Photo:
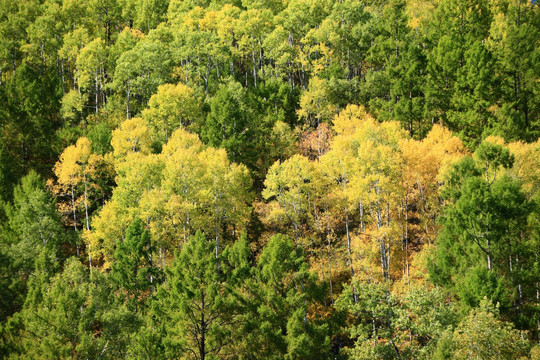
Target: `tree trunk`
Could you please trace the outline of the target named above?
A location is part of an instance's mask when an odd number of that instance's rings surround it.
[[[96,80],[95,93],[96,91],[95,98],[95,109],[96,115],[98,112],[98,108],[99,90],[98,74],[98,70],[96,70],[96,75],[95,82]]]
[[[329,276],[329,281],[331,300],[331,304],[334,305],[333,292],[332,272],[331,261],[331,256],[330,243],[329,239],[327,243],[328,253],[328,258]]]
[[[488,270],[492,270],[491,256],[490,249],[490,241],[488,237],[486,240],[487,259],[488,266]]]
[[[354,272],[352,255],[351,246],[351,242],[349,230],[349,224],[348,209],[346,206],[345,210],[346,220],[346,229],[347,247],[350,265],[351,274],[351,278],[355,277],[354,276]]]
[[[129,79],[128,80],[128,81],[126,89],[126,118],[128,119],[130,118],[129,107],[130,94]]]
[[[90,231],[89,221],[88,206],[87,201],[88,203],[87,188],[87,181],[86,174],[84,174],[84,203],[85,207],[86,227],[86,231]],[[92,260],[91,255],[89,250],[88,248],[89,267],[92,268]]]
[[[199,345],[200,355],[200,359],[203,360],[205,359],[206,350],[205,347],[205,341],[206,325],[204,313],[205,309],[204,294],[203,292],[203,296],[201,298],[201,316],[200,331],[201,339]]]

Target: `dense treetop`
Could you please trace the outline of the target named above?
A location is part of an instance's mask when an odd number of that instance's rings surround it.
[[[83,358],[200,359],[539,359],[540,355],[540,7],[532,0],[241,0],[229,2],[221,0],[0,0],[0,358],[19,359]]]

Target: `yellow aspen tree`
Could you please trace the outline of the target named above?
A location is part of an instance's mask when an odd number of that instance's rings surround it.
[[[301,227],[312,223],[313,219],[313,214],[311,211],[311,202],[315,195],[313,191],[313,186],[315,182],[315,171],[314,164],[305,157],[301,155],[293,155],[292,157],[282,162],[276,162],[269,170],[264,183],[265,187],[262,194],[265,199],[270,200],[271,207],[277,212],[269,212],[267,220],[268,221],[282,227],[292,226],[294,230],[294,237],[298,245],[302,236]],[[284,224],[281,220],[286,220]],[[276,203],[278,206],[271,204]]]
[[[84,238],[95,257],[99,257],[103,262],[103,268],[109,268],[114,255],[117,241],[123,241],[127,227],[137,217],[141,218],[141,201],[147,193],[160,187],[162,176],[163,162],[160,156],[153,154],[132,153],[126,156],[121,163],[117,164],[117,186],[114,190],[112,198],[108,201],[97,215],[93,218],[92,223],[93,230]]]
[[[509,143],[507,146],[514,157],[514,165],[510,171],[515,178],[519,178],[522,182],[524,191],[530,199],[540,190],[540,139],[532,143],[525,143],[521,141]]]
[[[198,195],[202,189],[202,180],[204,176],[205,170],[200,163],[199,157],[204,148],[204,146],[197,136],[182,129],[178,129],[172,135],[168,142],[163,148],[161,156],[163,157],[165,165],[163,172],[164,177],[162,187],[162,191],[167,199],[164,204],[164,208],[167,214],[166,218],[172,227],[181,226],[182,242],[184,243],[195,233],[195,229],[202,228],[198,214],[198,207],[200,203],[198,200]]]
[[[369,237],[375,241],[380,249],[380,258],[382,274],[385,279],[390,279],[391,247],[395,233],[394,220],[391,215],[397,204],[401,195],[402,189],[400,180],[402,168],[402,157],[399,147],[399,141],[407,136],[398,123],[390,122],[380,124],[367,116],[359,125],[354,135],[354,139],[351,144],[354,156],[356,160],[358,169],[351,181],[351,188],[354,192],[350,195],[354,202],[359,205],[360,216],[364,218],[364,211],[368,212],[371,220],[369,232],[365,236]]]
[[[149,125],[154,142],[161,143],[166,143],[174,130],[181,127],[187,127],[202,117],[202,100],[194,89],[181,83],[176,84],[178,85],[166,84],[159,86],[156,94],[152,95],[149,101],[149,107],[142,112],[142,118],[146,120]]]
[[[80,137],[74,145],[67,147],[61,155],[59,160],[53,170],[58,179],[59,184],[61,189],[68,190],[71,196],[71,202],[73,218],[73,225],[76,232],[77,230],[77,205],[82,202],[75,198],[78,191],[78,186],[82,184],[82,201],[84,206],[85,218],[85,227],[86,231],[90,231],[89,203],[89,193],[92,178],[96,170],[96,165],[101,161],[101,156],[91,153],[91,142],[85,137]],[[91,267],[92,261],[89,253],[89,261]]]
[[[88,192],[90,179],[94,172],[95,168],[95,163],[99,161],[98,155],[91,153],[90,142],[86,137],[82,137],[77,140],[76,144],[66,148],[60,156],[59,160],[53,169],[60,185],[68,189],[71,193],[71,197],[73,217],[73,223],[75,230],[77,230],[76,201],[75,197],[77,192],[76,188],[81,182],[84,187],[83,195],[84,199],[83,202],[85,210],[86,229],[90,230],[88,208]]]
[[[121,123],[118,129],[114,130],[112,134],[111,144],[113,148],[113,154],[116,160],[119,161],[126,157],[129,153],[139,153],[146,154],[150,153],[151,140],[149,130],[146,122],[140,118],[132,118]]]
[[[75,192],[75,187],[78,186],[80,173],[77,163],[78,157],[78,152],[76,146],[72,145],[65,149],[60,156],[59,160],[55,165],[53,169],[54,172],[62,189],[64,189],[70,192],[72,220],[74,229],[77,232],[77,212]]]
[[[336,254],[334,230],[339,217],[336,213],[335,198],[331,192],[331,178],[325,175],[323,170],[317,161],[310,161],[307,157],[297,154],[282,162],[277,162],[270,168],[265,181],[265,188],[262,195],[268,202],[264,221],[286,231],[291,229],[297,246],[302,246],[305,250],[313,253],[313,259],[319,259],[321,272],[324,282],[328,271],[328,279],[331,299],[333,303],[333,266]]]
[[[404,161],[403,165],[402,180],[404,191],[401,208],[404,255],[404,272],[407,278],[410,274],[409,250],[410,240],[414,237],[419,244],[430,244],[436,236],[438,229],[436,221],[441,211],[441,204],[439,191],[444,182],[444,175],[453,164],[461,159],[466,153],[466,149],[461,140],[450,131],[442,126],[435,124],[431,130],[423,140],[419,141],[412,139],[404,139],[400,142],[400,146]],[[410,221],[416,218],[420,221]]]
[[[319,125],[319,123],[329,120],[337,113],[337,106],[332,104],[330,100],[329,87],[326,80],[314,76],[310,81],[309,88],[300,96],[300,108],[298,111],[298,116],[306,121],[309,126],[315,127]]]
[[[320,170],[323,176],[327,178],[328,188],[327,192],[320,195],[331,199],[335,209],[334,212],[344,217],[346,241],[348,258],[347,259],[347,264],[350,269],[351,276],[354,277],[354,270],[352,261],[351,238],[351,211],[348,197],[349,187],[356,168],[356,162],[350,151],[346,151],[342,152],[337,149],[333,149],[321,157],[319,164]]]
[[[105,102],[105,96],[104,91],[106,79],[106,71],[105,69],[107,57],[107,48],[104,40],[97,38],[87,44],[80,52],[77,58],[76,65],[79,76],[78,81],[81,88],[88,91],[92,89],[94,92],[94,104],[96,115],[99,110],[99,101]]]
[[[94,252],[103,262],[103,268],[110,267],[118,240],[122,242],[127,228],[134,218],[141,218],[149,228],[158,249],[161,266],[165,266],[167,255],[184,244],[184,240],[199,230],[215,236],[217,253],[224,238],[223,230],[230,230],[231,235],[227,238],[235,237],[237,231],[242,231],[248,223],[252,198],[251,187],[251,179],[247,167],[230,162],[225,151],[205,147],[196,135],[190,133],[183,129],[177,129],[172,135],[160,154],[145,154],[141,152],[130,152],[129,141],[121,142],[128,153],[123,155],[122,161],[117,163],[117,185],[110,200],[93,220],[93,229],[85,238]]]
[[[342,110],[333,120],[333,129],[335,134],[330,143],[330,151],[321,157],[319,165],[324,176],[328,177],[331,184],[330,193],[325,196],[332,196],[335,204],[342,210],[337,212],[344,215],[346,241],[348,258],[347,262],[351,272],[351,276],[354,276],[353,257],[352,252],[351,241],[352,237],[350,225],[352,216],[351,210],[359,206],[351,196],[354,191],[351,189],[350,184],[354,175],[358,170],[358,164],[354,154],[352,144],[356,130],[360,126],[363,119],[369,117],[364,108],[354,105],[349,105],[346,109]],[[362,215],[360,232],[364,232],[363,219]]]
[[[238,230],[241,230],[247,222],[251,210],[249,205],[252,199],[251,189],[252,183],[248,170],[245,166],[229,162],[227,155],[224,149],[207,148],[199,157],[201,165],[205,171],[203,179],[204,187],[200,193],[201,205],[202,209],[206,209],[211,215],[206,219],[214,224],[216,245],[215,249],[217,258],[220,247],[220,240],[222,236],[221,229],[224,226],[231,226],[231,234],[234,238]]]

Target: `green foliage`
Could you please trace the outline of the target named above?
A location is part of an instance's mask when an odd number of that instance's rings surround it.
[[[499,319],[498,308],[490,301],[486,299],[481,301],[478,309],[472,309],[469,314],[455,329],[453,333],[449,331],[445,333],[440,341],[434,354],[434,359],[440,360],[445,359],[469,359],[473,358],[484,359],[523,359],[528,358],[529,350],[531,346],[524,338],[524,334],[514,329],[512,325],[504,322]]]
[[[130,114],[135,113],[139,110],[141,106],[147,104],[152,94],[156,93],[158,86],[168,82],[170,76],[171,62],[168,49],[162,43],[154,41],[141,41],[132,49],[123,53],[119,58],[116,65],[114,80],[111,84],[111,88],[120,93],[124,92],[126,101],[126,114],[129,119]],[[136,98],[137,104],[130,104],[131,98]]]
[[[45,189],[44,181],[33,171],[22,179],[21,184],[14,189],[13,204],[6,204],[5,211],[7,220],[2,227],[2,244],[10,246],[10,250],[13,254],[13,258],[22,273],[27,274],[32,271],[34,261],[43,248],[55,251],[69,239],[65,232],[51,196]]]
[[[14,341],[21,356],[28,356],[34,358],[93,358],[99,356],[112,359],[125,356],[125,347],[130,333],[138,327],[139,321],[136,315],[128,311],[120,305],[116,305],[111,298],[111,290],[102,275],[97,273],[89,274],[88,270],[75,258],[71,258],[66,263],[62,272],[47,280],[33,282],[30,292],[41,291],[41,300],[27,302],[23,310],[10,320],[9,325],[13,335],[21,335]],[[42,276],[44,268],[38,267],[38,277]]]
[[[153,263],[152,258],[153,250],[151,244],[149,231],[145,227],[144,223],[137,217],[126,230],[125,240],[117,245],[115,256],[115,261],[112,265],[111,277],[121,290],[126,292],[126,295],[128,307],[133,307],[137,308],[144,304],[144,296],[147,291],[151,292],[155,286],[160,283],[161,277],[159,270]]]
[[[2,264],[3,270],[1,300],[3,304],[0,314],[0,322],[20,309],[25,298],[27,283],[33,281],[31,275],[34,271],[36,261],[42,256],[57,257],[62,257],[61,245],[71,245],[71,237],[65,231],[51,195],[45,190],[44,181],[32,170],[14,190],[13,203],[0,203],[1,207],[0,212],[3,218],[0,228],[0,255],[3,259]]]
[[[233,334],[238,314],[234,309],[235,301],[233,288],[228,285],[226,275],[223,271],[222,258],[215,256],[213,243],[207,240],[201,232],[197,232],[184,246],[167,272],[167,281],[159,288],[152,306],[158,317],[154,320],[161,332],[165,358],[174,358],[177,353],[189,354],[188,357],[201,359],[215,357],[225,352],[225,348],[234,342]],[[146,335],[153,335],[148,328]]]
[[[54,74],[54,70],[46,68],[38,70],[27,64],[23,64],[16,69],[3,85],[0,91],[0,100],[3,104],[0,109],[3,137],[3,146],[16,161],[11,163],[16,166],[12,171],[17,175],[22,175],[31,168],[42,174],[49,170],[55,157],[53,144],[56,140],[55,130],[60,126],[58,113],[60,106],[59,84]]]
[[[204,142],[212,146],[225,148],[231,161],[241,162],[253,165],[253,144],[251,140],[253,137],[257,128],[256,120],[247,102],[245,91],[239,83],[232,81],[227,84],[221,86],[210,102],[210,111],[206,120],[201,130],[201,136]]]
[[[99,123],[92,126],[88,131],[87,137],[90,140],[92,152],[100,155],[104,155],[112,151],[113,149],[111,145],[112,135],[112,129],[105,123]]]
[[[310,272],[301,249],[294,246],[290,238],[280,235],[274,235],[261,254],[256,268],[252,270],[252,280],[250,286],[250,294],[247,300],[247,311],[245,315],[243,333],[248,358],[289,359],[309,358],[314,359],[324,358],[326,353],[329,349],[328,325],[324,323],[320,317],[311,313],[317,305],[321,305],[323,296],[322,290],[317,283],[315,274]]]
[[[500,172],[511,166],[513,159],[506,148],[484,142],[475,153],[476,161],[470,158],[466,158],[456,165],[451,173],[445,194],[452,203],[447,206],[441,219],[442,228],[439,233],[437,247],[429,267],[430,275],[435,282],[452,289],[466,308],[478,306],[481,300],[486,297],[495,303],[501,303],[504,308],[510,308],[516,301],[516,291],[524,286],[533,286],[522,283],[523,276],[530,271],[529,266],[536,261],[528,256],[533,251],[528,242],[521,238],[530,236],[527,232],[527,219],[532,210],[531,205],[523,193],[519,182]],[[521,309],[524,299],[521,293],[519,301]],[[520,265],[516,265],[516,258],[519,258]]]
[[[18,176],[18,171],[20,171],[20,167],[17,163],[17,159],[10,153],[6,143],[3,138],[0,138],[0,199],[11,200],[13,195],[13,188],[17,182]]]
[[[540,339],[539,283],[540,203],[538,179],[540,8],[534,1],[484,0],[390,0],[386,1],[272,0],[0,0],[0,358],[315,358],[502,358],[535,356],[519,338]],[[463,143],[475,154],[465,157]],[[278,234],[288,230],[294,241]]]
[[[336,308],[345,313],[347,321],[345,330],[354,341],[354,346],[344,350],[353,359],[430,359],[432,354],[439,341],[444,341],[445,329],[457,323],[453,305],[446,301],[446,294],[439,288],[428,289],[422,286],[413,286],[404,294],[399,295],[390,292],[387,284],[362,282],[354,281],[352,285],[346,287],[336,303]]]

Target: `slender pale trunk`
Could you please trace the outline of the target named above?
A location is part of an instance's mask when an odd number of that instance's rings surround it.
[[[381,238],[380,241],[380,246],[381,260],[383,277],[386,279],[388,279],[387,267],[386,248],[383,238]]]
[[[84,174],[84,202],[85,208],[86,226],[86,230],[88,231],[90,230],[89,221],[88,205],[87,186],[87,181],[86,174]]]
[[[62,94],[65,95],[65,77],[64,64],[63,60],[60,60],[61,67],[61,71],[62,87]]]
[[[379,237],[380,252],[381,260],[381,264],[383,276],[385,279],[389,279],[389,275],[388,270],[389,270],[387,254],[386,249],[386,245],[384,240],[384,236]],[[378,229],[382,228],[383,224],[382,219],[381,209],[379,207],[375,210],[377,222],[377,227]],[[387,223],[388,221],[388,214],[387,216]]]
[[[129,105],[130,95],[129,78],[128,80],[128,84],[126,90],[126,118],[129,119],[130,117]]]
[[[74,196],[74,186],[75,185],[71,184],[71,196],[73,213],[74,227],[75,232],[77,232],[77,227],[76,210]]]
[[[364,215],[364,208],[362,204],[362,203],[359,204],[360,222],[361,220],[360,227],[361,233],[365,233]]]
[[[219,250],[219,235],[217,231],[217,229],[216,228],[215,243],[215,256],[216,260],[218,258]]]
[[[152,247],[150,242],[148,245],[148,255],[149,267],[153,269],[153,260]],[[154,289],[153,283],[154,279],[152,274],[151,273],[149,277],[150,279],[150,296],[152,296],[153,295]],[[150,219],[147,215],[146,221],[147,227],[150,225]]]
[[[351,275],[351,277],[354,277],[354,272],[352,255],[351,246],[351,242],[349,228],[349,222],[348,209],[346,206],[345,210],[346,224],[346,229],[347,247],[350,265]]]
[[[96,70],[96,77],[95,79],[96,83],[95,92],[96,90],[95,99],[95,110],[96,114],[98,113],[98,109],[99,91],[98,73],[98,70]]]
[[[486,240],[486,242],[487,258],[488,270],[492,270],[491,254],[490,251],[490,241],[488,237]]]
[[[185,221],[183,224],[183,233],[184,245],[187,241],[186,226]]]
[[[216,260],[218,258],[219,250],[219,244],[220,226],[220,222],[221,216],[219,216],[218,197],[219,196],[215,195],[214,202],[215,200],[215,213],[216,217],[215,222],[215,256]],[[214,184],[214,189],[216,194],[217,194],[217,187],[215,182]],[[218,267],[219,269],[219,264]]]
[[[76,233],[77,231],[77,225],[76,210],[74,196],[74,186],[75,185],[71,184],[71,196],[73,213],[74,229]],[[80,255],[80,251],[78,242],[77,241],[76,249],[77,253],[77,257],[81,256]]]
[[[329,281],[331,300],[331,304],[334,305],[333,292],[332,272],[331,262],[332,262],[331,256],[330,241],[329,239],[327,242],[328,253],[328,257],[329,277]]]
[[[320,262],[322,278],[322,282],[324,285],[325,281],[325,272],[324,261],[323,256],[320,256]],[[327,306],[326,297],[324,297],[324,304],[325,310],[327,310]]]
[[[521,309],[523,305],[524,301],[523,295],[523,291],[521,281],[518,284],[518,289],[520,305],[520,312],[521,314]],[[520,271],[522,270],[519,262],[519,258],[517,254],[515,257],[516,261],[516,265]]]
[[[376,326],[375,318],[375,314],[372,311],[372,320],[373,338],[373,346],[376,346],[377,344]]]
[[[88,205],[87,186],[87,181],[86,174],[84,174],[84,204],[85,208],[86,226],[86,230],[90,232],[89,218],[88,209]],[[89,250],[88,248],[89,267],[92,268],[92,260],[91,255]]]
[[[162,247],[160,245],[159,251],[162,264],[162,267],[164,270],[165,266],[165,260],[164,251]]]
[[[346,231],[347,243],[348,253],[350,265],[351,277],[351,281],[354,281],[354,271],[352,254],[351,247],[351,242],[349,228],[349,224],[348,207],[345,208],[346,220]],[[358,297],[354,285],[352,286],[353,294],[353,299],[355,303],[357,303]]]
[[[407,195],[405,198],[405,253],[406,273],[407,279],[409,279],[409,265],[408,256],[409,251],[408,226],[408,204]]]
[[[307,325],[307,311],[306,300],[304,296],[303,301],[303,306],[304,304],[303,313],[303,318],[304,330],[306,329]],[[304,292],[304,281],[302,278],[301,283],[301,288],[303,294]]]
[[[253,71],[254,85],[256,88],[257,84],[257,64],[255,58],[255,50],[252,50],[252,55]]]

